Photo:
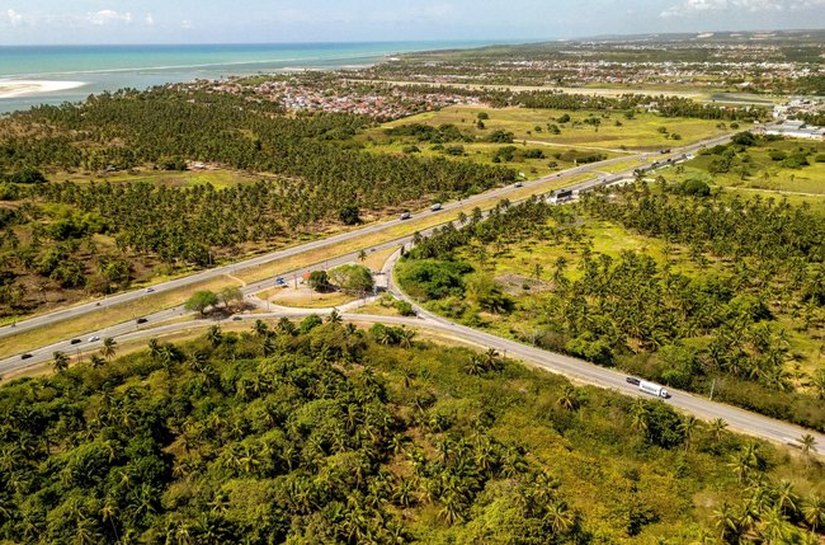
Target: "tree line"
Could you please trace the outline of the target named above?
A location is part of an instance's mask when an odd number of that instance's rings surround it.
[[[739,497],[740,481],[761,498],[758,510],[724,503],[700,535],[717,535],[728,543],[747,543],[777,533],[797,539],[823,527],[822,501],[773,478],[772,471],[789,467],[770,449],[732,435],[721,421],[705,425],[656,401],[629,399],[589,389],[512,364],[493,350],[480,353],[421,344],[410,329],[377,325],[365,332],[345,323],[334,313],[326,317],[311,316],[302,321],[256,322],[248,332],[232,333],[215,326],[195,341],[177,345],[151,340],[146,350],[115,360],[116,343],[108,342],[102,354],[69,368],[62,357],[54,376],[19,380],[0,388],[0,533],[0,538],[20,543],[385,544],[462,542],[583,544],[642,537],[650,525],[677,535],[683,525],[694,525],[692,502],[659,501],[659,471],[668,474],[669,493],[696,493],[711,479],[714,498],[724,489]],[[569,463],[591,457],[595,447],[610,448],[629,470],[620,476],[608,468],[612,462],[593,456],[590,463],[604,470],[582,480],[560,472],[548,458],[536,457],[526,441],[506,437],[498,424],[513,418],[529,418],[548,447],[562,434],[575,454],[558,454]],[[573,502],[576,485],[601,486],[610,481],[603,499]],[[821,474],[813,443],[796,468],[813,480]],[[512,379],[534,386],[519,402],[503,392]]]
[[[627,371],[680,388],[706,393],[713,387],[717,397],[768,415],[825,430],[825,370],[792,371],[796,355],[784,322],[789,319],[796,332],[813,339],[823,324],[825,301],[823,251],[824,218],[802,206],[758,198],[696,198],[655,190],[645,183],[585,196],[577,214],[611,222],[665,242],[663,262],[645,253],[627,251],[615,256],[595,253],[574,212],[536,200],[516,207],[502,206],[486,221],[470,218],[460,227],[448,226],[420,241],[401,264],[397,278],[411,295],[430,302],[431,308],[474,326],[486,326],[480,311],[497,315],[519,339],[604,365],[622,367]],[[490,263],[514,246],[533,240],[577,249],[577,268],[571,272],[567,256],[522,272],[522,277],[547,281],[553,289],[519,299],[505,293],[487,270]],[[675,269],[673,260],[678,250],[707,273],[685,273]]]

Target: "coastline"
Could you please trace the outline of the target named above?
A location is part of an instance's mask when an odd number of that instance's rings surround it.
[[[86,82],[74,81],[36,80],[10,80],[0,79],[0,99],[43,95],[51,93],[77,89],[86,85]]]

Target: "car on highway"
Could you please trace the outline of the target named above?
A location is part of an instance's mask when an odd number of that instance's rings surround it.
[[[100,340],[100,337],[96,335],[94,335],[88,338],[88,342],[96,342]]]
[[[29,353],[25,353],[21,355],[21,359],[24,360],[29,359],[33,357],[33,355]]]
[[[148,319],[144,317],[139,317],[141,318],[137,318],[136,323],[139,324],[143,324],[148,322]]]
[[[82,341],[81,339],[75,338],[76,339],[71,339],[70,343],[71,345],[75,345],[81,343]]]
[[[412,215],[410,212],[406,211],[401,214],[399,218],[401,221],[411,219]]]
[[[437,204],[433,204],[430,208],[430,210],[434,212],[442,210],[443,207],[441,203],[435,203]]]
[[[519,181],[514,184],[514,187],[519,188],[523,187],[523,182]]]
[[[146,293],[151,293],[155,292],[155,289],[151,287],[145,289]]]
[[[641,382],[640,379],[633,377],[628,376],[627,378],[626,376],[626,382],[633,385],[638,386],[639,386],[640,382]]]
[[[241,321],[243,318],[240,316],[233,316],[232,319],[232,321]]]

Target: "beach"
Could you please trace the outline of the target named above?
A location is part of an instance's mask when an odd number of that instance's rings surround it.
[[[368,66],[405,52],[486,45],[485,41],[414,42],[265,44],[226,44],[82,46],[0,46],[0,114],[21,110],[44,104],[58,105],[67,102],[81,102],[90,95],[125,88],[144,89],[165,84],[203,79],[218,79],[235,75],[250,75],[306,69],[333,69]]]
[[[30,96],[36,96],[50,93],[66,91],[83,87],[87,83],[75,81],[35,80],[0,80],[0,99]]]

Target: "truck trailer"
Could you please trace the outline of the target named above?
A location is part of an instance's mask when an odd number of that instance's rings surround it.
[[[641,380],[638,385],[640,391],[651,395],[665,399],[669,399],[671,396],[667,389],[660,385],[650,382]]]

